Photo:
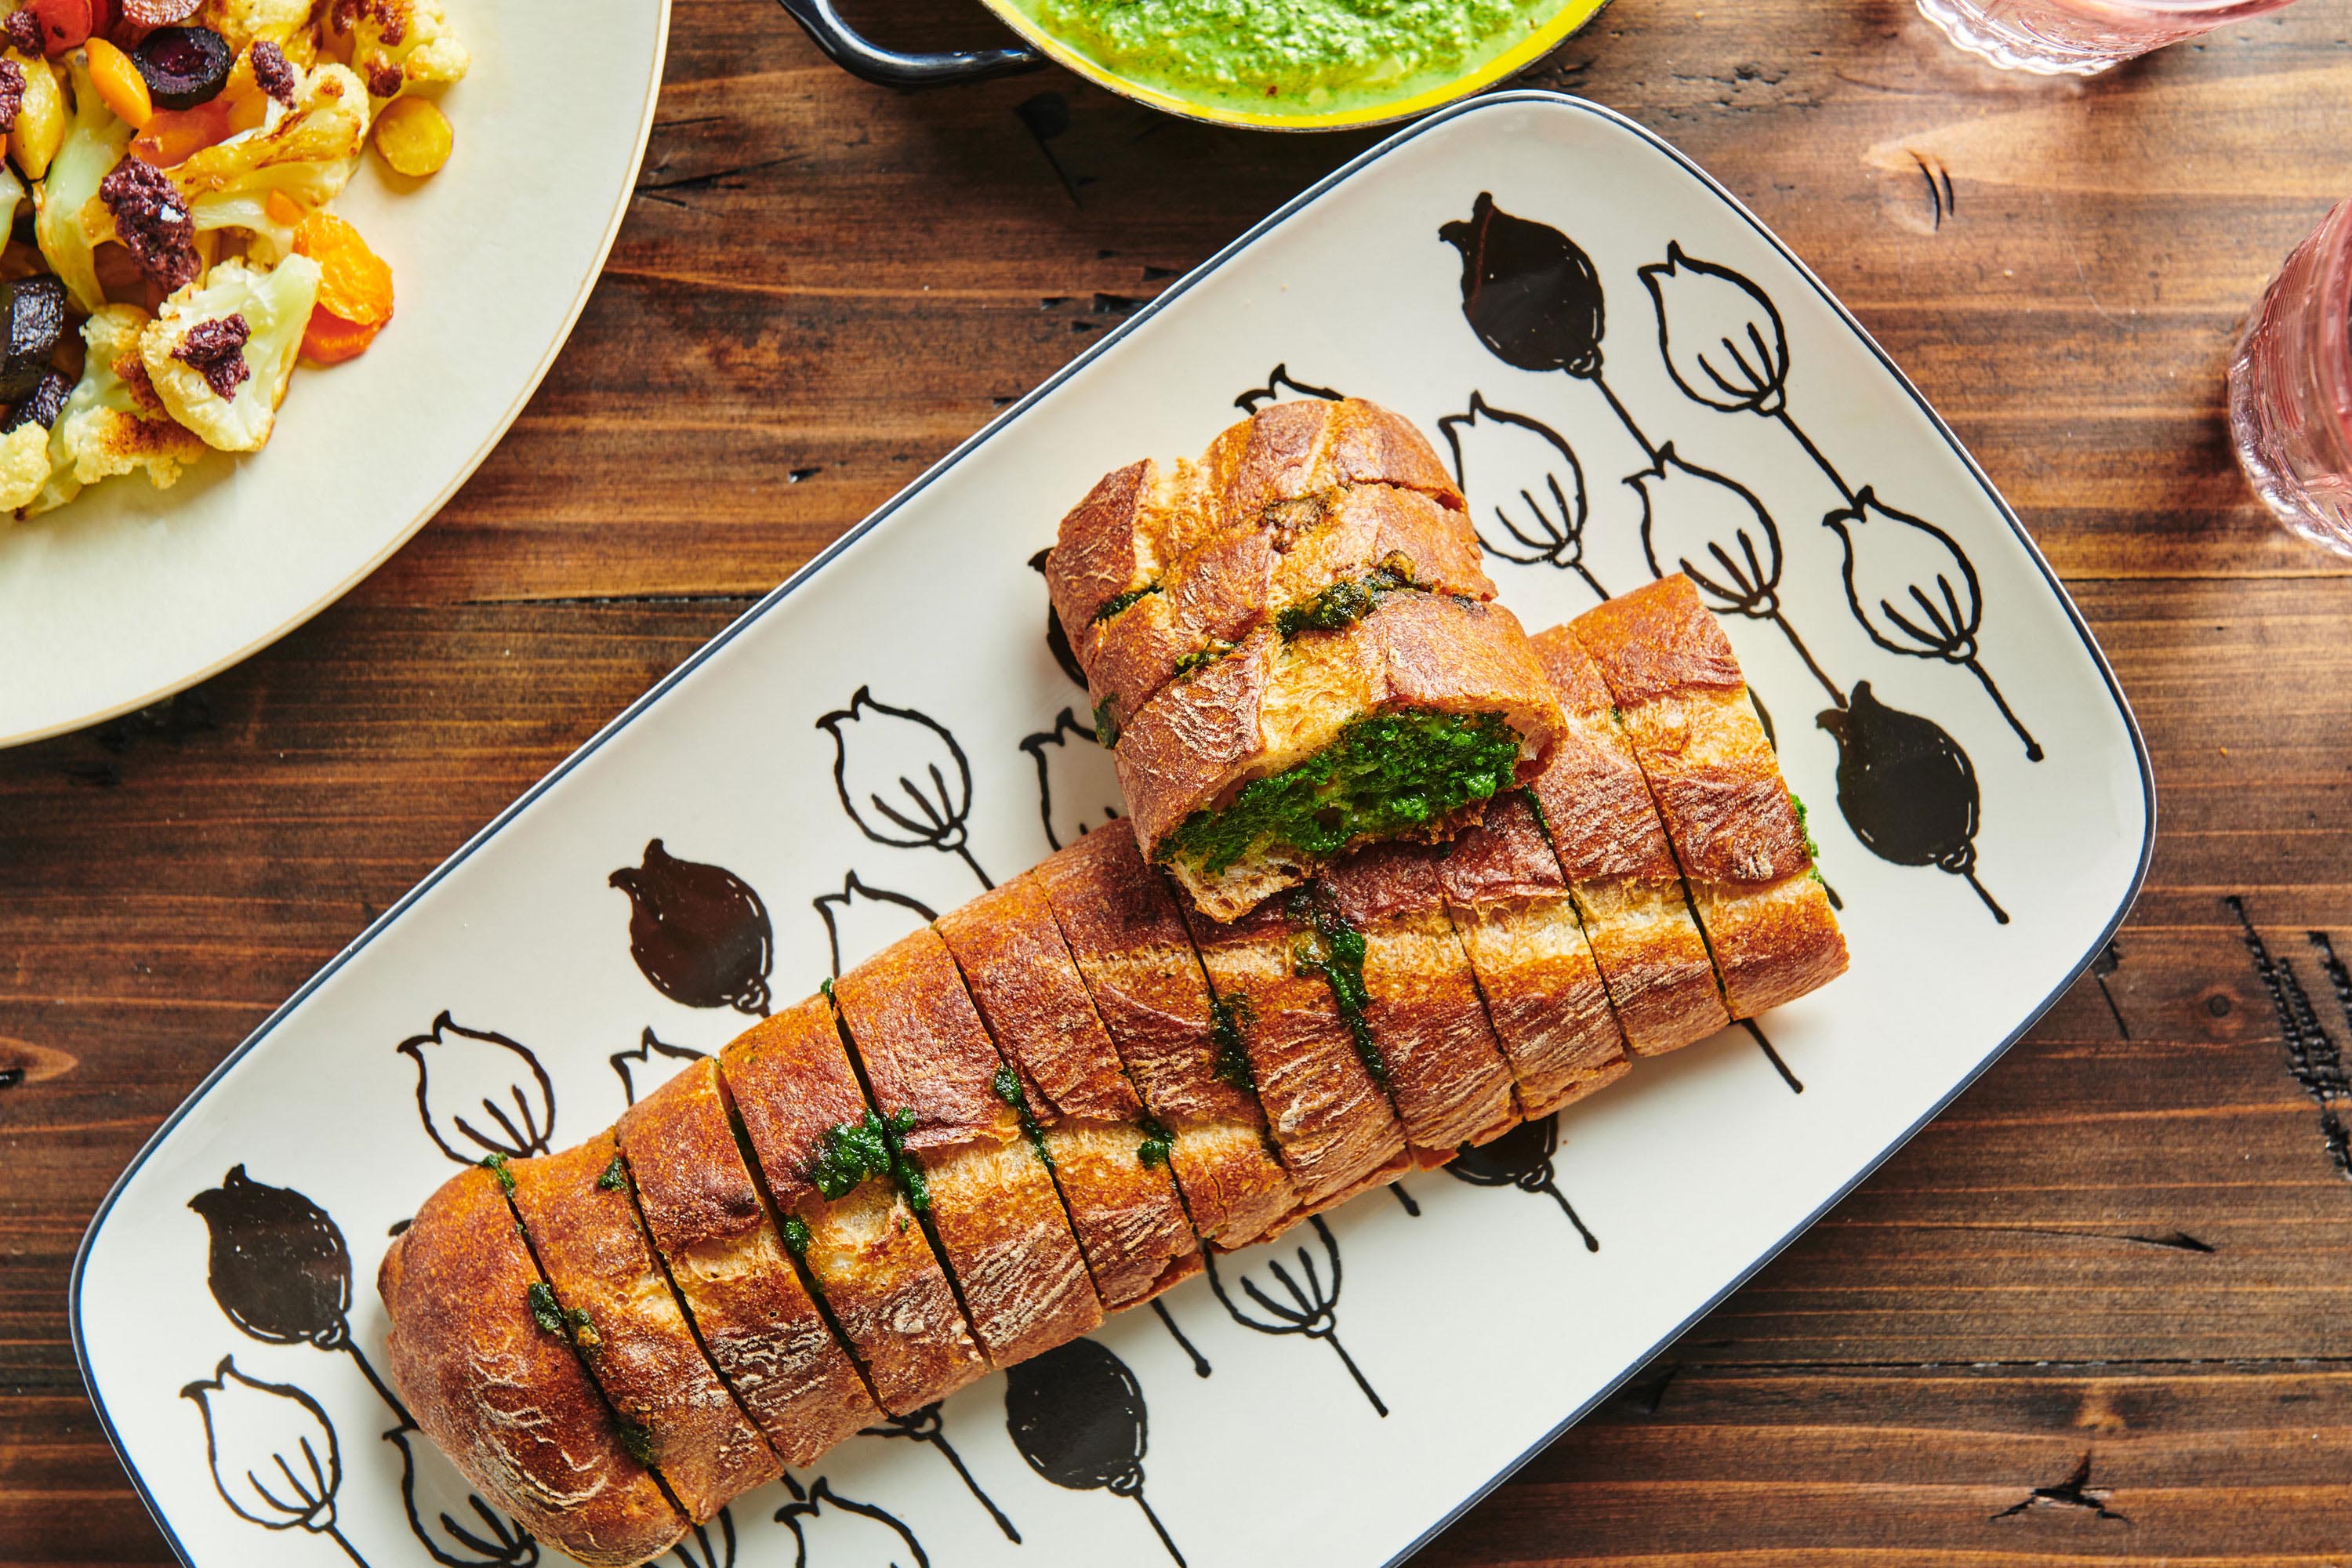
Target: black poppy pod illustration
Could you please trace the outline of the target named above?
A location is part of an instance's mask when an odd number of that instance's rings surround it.
[[[1596,268],[1587,254],[1560,230],[1501,211],[1489,192],[1479,194],[1468,218],[1442,225],[1438,237],[1461,252],[1461,291],[1465,316],[1482,342],[1506,363],[1534,372],[1560,371],[1580,378],[1595,379],[1601,372],[1605,316],[1604,292]]]
[[[1829,513],[1822,521],[1836,533],[1844,550],[1843,577],[1851,610],[1876,646],[1895,653],[1955,664],[1973,674],[2024,748],[2029,761],[2042,761],[2043,750],[2018,718],[1982,664],[1979,641],[1982,610],[1979,582],[1971,563],[1948,533],[1922,519],[1885,507],[1864,484],[1848,508]]]
[[[1079,1339],[1007,1369],[1005,1393],[1007,1431],[1019,1453],[1035,1473],[1055,1486],[1076,1490],[1106,1490],[1117,1497],[1133,1499],[1174,1563],[1181,1568],[1186,1561],[1145,1497],[1142,1462],[1148,1448],[1148,1415],[1141,1387],[1128,1365],[1108,1349],[1089,1339]]]
[[[640,971],[660,994],[688,1007],[730,1007],[745,1015],[766,1016],[771,999],[769,981],[773,960],[772,933],[766,908],[752,887],[723,867],[675,858],[658,837],[646,844],[639,865],[613,870],[607,883],[627,895],[631,954]]]
[[[236,1515],[268,1531],[299,1530],[331,1540],[352,1563],[366,1568],[365,1560],[343,1534],[336,1519],[336,1502],[342,1475],[339,1446],[333,1427],[318,1402],[298,1387],[250,1378],[235,1368],[233,1357],[223,1357],[213,1376],[184,1385],[180,1395],[196,1404],[204,1423],[207,1459],[218,1495]]]
[[[1098,744],[1091,723],[1081,721],[1071,708],[1061,709],[1051,730],[1025,736],[1018,744],[1034,763],[1038,780],[1041,816],[1047,842],[1055,850],[1063,849],[1090,830],[1119,816],[1117,806],[1121,797],[1108,752]]]
[[[551,1081],[532,1051],[506,1035],[459,1026],[446,1009],[437,1016],[427,1032],[402,1041],[395,1049],[412,1058],[418,1071],[417,1104],[425,1132],[449,1159],[462,1164],[477,1163],[490,1153],[518,1159],[548,1152],[554,1129],[555,1105]]]
[[[681,1568],[734,1568],[737,1550],[737,1536],[730,1509],[723,1506],[709,1521],[696,1524],[672,1550],[670,1556]]]
[[[186,1205],[205,1220],[209,1237],[208,1286],[217,1304],[236,1327],[253,1339],[271,1344],[306,1343],[338,1351],[351,1342],[347,1317],[352,1298],[351,1258],[342,1234],[326,1212],[301,1193],[253,1181],[241,1163],[228,1170],[220,1186],[197,1194]]]
[[[1342,400],[1346,395],[1336,388],[1297,381],[1290,374],[1286,362],[1276,365],[1265,384],[1243,393],[1234,399],[1234,405],[1246,416],[1254,416],[1262,405],[1292,396],[1333,401]]]
[[[868,884],[854,870],[845,874],[841,891],[820,894],[811,903],[825,927],[833,977],[838,978],[845,967],[935,919],[937,911],[914,897]]]
[[[806,1485],[787,1470],[782,1479],[793,1500],[777,1510],[773,1518],[792,1532],[797,1547],[792,1568],[929,1568],[929,1558],[905,1523],[877,1506],[839,1497],[824,1476]]]
[[[1045,612],[1046,646],[1060,670],[1075,685],[1083,689],[1087,686],[1087,679],[1048,595]],[[1028,560],[1027,565],[1042,578],[1053,548],[1049,546],[1034,552]]]
[[[1576,573],[1601,600],[1610,595],[1584,562],[1584,533],[1590,511],[1582,466],[1567,440],[1554,428],[1528,416],[1496,408],[1474,390],[1466,412],[1440,417],[1438,427],[1451,456],[1455,480],[1471,502],[1471,517],[1485,552],[1517,564],[1547,564]]]
[[[708,1052],[662,1041],[649,1026],[642,1030],[640,1042],[635,1048],[611,1054],[607,1059],[624,1087],[625,1103],[634,1107],[642,1092],[659,1086],[677,1068],[656,1064],[688,1062],[706,1058]]]
[[[1882,704],[1865,681],[1856,683],[1847,708],[1820,712],[1816,722],[1832,736],[1838,747],[1837,785],[1839,808],[1863,845],[1880,858],[1900,865],[1938,868],[1964,879],[2000,924],[2011,919],[1978,879],[1975,837],[1979,828],[1979,790],[1970,760],[1947,732],[1930,721]]]
[[[1328,1225],[1318,1215],[1307,1222],[1320,1244],[1321,1264],[1306,1244],[1297,1246],[1292,1267],[1277,1258],[1267,1260],[1264,1268],[1282,1292],[1279,1300],[1244,1271],[1236,1280],[1246,1303],[1236,1302],[1227,1288],[1214,1252],[1203,1252],[1204,1268],[1215,1296],[1234,1321],[1245,1329],[1269,1335],[1297,1335],[1328,1344],[1379,1416],[1385,1418],[1389,1409],[1337,1335],[1336,1315],[1342,1280],[1339,1249]]]
[[[1674,382],[1687,397],[1717,410],[1775,416],[1784,413],[1789,353],[1784,327],[1776,307],[1753,283],[1735,271],[1685,257],[1678,243],[1669,242],[1666,262],[1642,267],[1638,273],[1650,294],[1658,317],[1660,352]]]
[[[449,1460],[428,1440],[422,1440],[414,1426],[404,1425],[383,1433],[383,1439],[395,1445],[403,1458],[402,1495],[409,1528],[429,1556],[445,1568],[534,1568],[540,1560],[539,1542],[520,1525],[469,1491]],[[433,1504],[433,1494],[443,1491],[462,1496],[462,1519]]]
[[[815,722],[835,743],[835,782],[842,806],[866,837],[895,847],[930,848],[960,858],[987,889],[995,886],[967,847],[967,819],[971,807],[971,776],[966,753],[949,730],[924,713],[876,702],[866,687],[858,689],[847,708],[828,712]]]
[[[1006,1538],[1013,1543],[1021,1543],[1022,1536],[1012,1521],[981,1487],[945,1433],[940,1401],[903,1415],[886,1415],[883,1424],[861,1429],[863,1436],[908,1440],[930,1447],[945,1458],[972,1497],[984,1508]]]
[[[1601,1243],[1558,1186],[1552,1161],[1559,1144],[1557,1114],[1538,1121],[1523,1122],[1486,1144],[1464,1148],[1445,1168],[1449,1174],[1475,1187],[1513,1188],[1524,1193],[1550,1196],[1581,1238],[1587,1251],[1599,1252]]]

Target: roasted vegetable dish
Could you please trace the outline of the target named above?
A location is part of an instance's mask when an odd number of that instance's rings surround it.
[[[21,521],[58,510],[102,479],[137,472],[163,489],[207,452],[252,453],[267,444],[298,363],[330,366],[362,354],[394,315],[393,271],[331,205],[355,174],[370,140],[392,173],[410,181],[435,174],[450,156],[452,130],[436,100],[471,63],[437,0],[30,0],[0,12],[0,205],[11,232],[0,261],[0,505]]]

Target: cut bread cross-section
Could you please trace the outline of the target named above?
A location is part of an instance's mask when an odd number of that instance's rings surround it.
[[[1570,627],[1559,626],[1533,639],[1560,700],[1565,724],[1563,739],[1532,786],[1542,821],[1580,914],[1591,952],[1604,979],[1626,1043],[1638,1056],[1664,1053],[1707,1037],[1730,1021],[1706,942],[1694,920],[1684,880],[1639,763],[1600,671]]]
[[[794,1251],[865,1373],[877,1403],[893,1415],[906,1415],[948,1396],[988,1370],[929,1241],[897,1180],[888,1143],[846,1057],[831,1006],[822,996],[809,998],[748,1030],[720,1054],[720,1068],[789,1247]]]
[[[1360,969],[1360,948],[1338,926],[1319,930],[1304,907],[1309,897],[1304,890],[1266,903],[1227,925],[1189,910],[1185,915],[1221,1013],[1240,1037],[1258,1099],[1305,1209],[1317,1212],[1403,1172],[1408,1165],[1403,1131],[1385,1088],[1388,1070],[1360,1012],[1343,1014],[1330,974],[1347,975]]]
[[[1169,1160],[1193,1230],[1205,1243],[1229,1251],[1271,1237],[1294,1218],[1299,1204],[1291,1179],[1270,1149],[1265,1121],[1251,1087],[1249,1060],[1232,1019],[1215,1007],[1177,903],[1167,885],[1141,858],[1129,821],[1105,824],[1045,861],[1034,872],[1106,1031],[1149,1111],[1169,1137]]]
[[[928,1202],[919,1205],[982,1350],[993,1365],[1008,1365],[1066,1342],[1098,1326],[1103,1314],[1054,1183],[1042,1140],[1031,1138],[1013,1096],[999,1089],[1017,1083],[992,1042],[940,934],[926,927],[840,976],[832,992],[865,1081],[895,1149],[919,1167]]]
[[[1464,1146],[1489,1142],[1518,1121],[1512,1071],[1501,1053],[1470,963],[1445,909],[1439,868],[1442,847],[1391,843],[1368,847],[1341,859],[1307,889],[1286,897],[1304,904],[1323,952],[1346,945],[1355,960],[1353,970],[1333,962],[1325,973],[1344,1012],[1357,1008],[1386,1068],[1386,1082],[1416,1165],[1426,1168],[1446,1163]]]
[[[417,1426],[453,1460],[469,1483],[536,1537],[593,1568],[625,1568],[666,1552],[689,1527],[646,1465],[633,1451],[561,1325],[542,1327],[543,1284],[501,1190],[502,1176],[477,1168],[454,1176],[425,1202],[407,1231],[394,1239],[379,1269],[377,1285],[391,1321],[386,1342],[391,1376]]]
[[[780,1461],[705,1356],[640,1225],[624,1160],[609,1129],[571,1150],[511,1163],[512,1201],[551,1295],[541,1302],[544,1326],[568,1333],[630,1436],[686,1512],[698,1523],[711,1518],[733,1495],[780,1474]]]
[[[1562,722],[1556,696],[1517,620],[1502,606],[1410,591],[1387,595],[1349,626],[1287,636],[1263,626],[1229,657],[1164,691],[1128,727],[1114,752],[1118,773],[1147,858],[1169,868],[1201,912],[1230,921],[1360,844],[1391,837],[1440,841],[1475,819],[1493,794],[1531,776],[1552,750]]]
[[[1544,834],[1528,791],[1496,796],[1481,823],[1451,841],[1438,868],[1449,912],[1470,962],[1496,1037],[1515,1076],[1522,1117],[1531,1121],[1545,1117],[1623,1076],[1631,1068],[1617,1019],[1555,854]]]
[[[1170,1172],[1171,1133],[1149,1119],[1069,953],[1038,878],[1025,874],[940,920],[937,925],[1013,1078],[998,1079],[999,1090],[1010,1089],[1035,1124],[1098,1297],[1107,1310],[1141,1302],[1201,1269],[1200,1246],[1188,1223]]]
[[[698,1059],[623,1116],[617,1135],[647,1229],[713,1363],[786,1465],[806,1466],[840,1440],[880,1418],[862,1377],[811,1297],[744,1163],[715,1060]]]
[[[1746,1019],[1815,989],[1844,971],[1847,952],[1822,884],[1813,873],[1811,849],[1729,642],[1687,578],[1678,574],[1603,604],[1573,622],[1570,628],[1606,681],[1687,884],[1732,1016]]]

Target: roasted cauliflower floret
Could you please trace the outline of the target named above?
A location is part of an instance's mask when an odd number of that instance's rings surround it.
[[[0,437],[0,509],[11,510],[26,506],[37,497],[49,481],[52,470],[49,450],[52,432],[29,421]]]
[[[265,38],[283,45],[298,32],[305,29],[311,14],[310,0],[204,0],[192,22],[216,31],[234,52],[242,52],[251,42]]]
[[[121,160],[133,132],[105,106],[92,84],[84,55],[77,50],[71,61],[75,110],[64,138],[38,188],[35,232],[37,244],[79,310],[94,312],[107,302],[95,273],[91,254],[99,239],[90,233],[93,223],[110,235],[112,220],[97,198],[100,184]]]
[[[254,451],[267,443],[288,386],[318,292],[319,263],[305,256],[289,256],[267,271],[236,259],[220,262],[205,279],[175,292],[140,336],[140,353],[148,378],[171,416],[214,447],[228,451]]]
[[[86,485],[143,468],[154,487],[164,489],[176,482],[184,465],[200,459],[206,449],[202,439],[170,417],[150,383],[140,353],[140,337],[150,318],[135,306],[110,305],[93,312],[82,328],[86,351],[83,374],[47,434],[48,479],[20,515],[37,515],[71,501]]]
[[[335,0],[329,12],[329,23],[339,34],[349,30],[352,37],[352,62],[375,100],[389,100],[415,86],[443,86],[463,79],[470,66],[470,54],[450,26],[439,0]]]
[[[341,191],[363,147],[370,114],[366,91],[350,68],[328,62],[304,74],[293,108],[271,107],[266,124],[196,152],[168,171],[194,205],[209,195],[268,188],[253,177],[268,170],[280,181],[299,177],[310,182],[297,193],[306,198],[328,199]]]

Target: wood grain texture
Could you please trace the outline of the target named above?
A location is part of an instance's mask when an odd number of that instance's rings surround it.
[[[2341,1566],[2352,1546],[2352,1193],[2322,1126],[2343,1090],[2290,1073],[2292,1036],[2251,957],[2240,909],[2338,1049],[2352,1040],[2311,931],[2352,944],[2351,570],[2272,528],[2227,458],[2220,369],[2268,272],[2352,181],[2341,133],[2352,56],[2341,7],[2304,4],[2083,85],[2006,78],[1952,53],[1898,0],[1623,0],[1528,79],[1593,96],[1651,125],[1706,165],[1818,268],[1950,420],[2018,508],[2104,642],[2147,731],[2164,804],[2152,879],[2109,958],[1941,1120],[1632,1385],[1449,1531],[1422,1560],[1448,1567],[1605,1563],[1626,1568],[2017,1568],[2076,1561]],[[1171,122],[1049,73],[917,97],[861,86],[825,65],[772,7],[677,0],[664,100],[636,199],[575,337],[508,439],[436,521],[349,598],[274,648],[158,712],[0,755],[0,1562],[50,1564],[168,1562],[80,1394],[63,1314],[72,1248],[107,1186],[147,1134],[265,1013],[502,805],[768,587],[1177,275],[1374,138],[1252,136]],[[894,42],[984,44],[992,26],[963,0],[865,7]]]

